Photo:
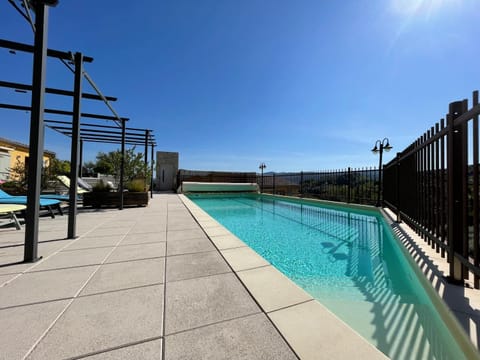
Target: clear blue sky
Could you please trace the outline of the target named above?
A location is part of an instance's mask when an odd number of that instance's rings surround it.
[[[96,60],[85,68],[105,94],[118,97],[114,107],[120,115],[131,118],[129,126],[154,129],[159,150],[180,152],[180,168],[192,169],[258,171],[259,162],[267,163],[267,171],[300,171],[377,165],[378,157],[369,152],[376,140],[387,136],[395,149],[385,157],[387,161],[398,151],[402,150],[446,114],[449,102],[471,97],[471,92],[480,88],[480,28],[478,24],[480,0],[245,0],[103,1],[93,0],[70,1],[60,0],[59,6],[50,10],[49,47],[61,50],[80,51]],[[32,30],[6,0],[0,0],[0,38],[33,43]],[[0,54],[0,80],[31,83],[31,56],[20,53],[14,56],[1,49]],[[0,109],[0,136],[28,143],[29,114]],[[72,89],[73,75],[57,60],[48,60],[47,86]],[[47,129],[45,148],[57,152],[58,158],[69,159],[69,140]],[[0,102],[29,103],[29,96],[0,88]],[[46,107],[71,110],[71,100],[49,94]],[[84,100],[83,111],[110,114],[104,104]],[[110,151],[117,147],[86,144],[85,159],[93,159],[98,150]],[[84,91],[92,91],[85,82]]]

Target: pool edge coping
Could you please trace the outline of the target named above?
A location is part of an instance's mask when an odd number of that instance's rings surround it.
[[[334,324],[321,324],[327,328],[327,333],[333,332],[329,325],[335,326],[343,332],[347,331],[348,343],[353,344],[351,353],[338,354],[338,358],[345,358],[345,356],[358,357],[360,352],[370,358],[388,359],[387,356],[324,306],[282,273],[241,240],[224,227],[183,194],[177,194],[182,202],[201,227],[216,248],[231,268],[234,273],[244,286],[263,312],[270,320],[277,330],[297,355],[300,359],[317,358],[318,354],[318,344],[326,341],[322,335],[314,336],[312,332],[306,332],[304,326],[312,325],[311,322],[314,315],[323,319],[327,317]],[[260,289],[244,278],[246,273],[260,268],[265,268],[274,273],[277,279],[283,279],[275,284],[277,289],[281,282],[283,289],[276,290],[290,293],[293,289],[297,294],[292,297],[303,298],[303,302],[298,300],[265,310],[267,298],[276,296],[273,292],[265,292],[266,288]],[[304,315],[304,318],[296,318],[301,324],[297,322],[297,328],[285,330],[285,326],[278,318],[283,314],[287,316],[287,312],[292,312],[295,308],[301,311],[307,303],[313,303],[316,308],[316,314]],[[240,267],[238,258],[225,256],[227,252],[241,252],[237,249],[245,249],[246,247],[255,255],[247,255],[262,258],[266,264],[249,267]],[[242,246],[221,249],[217,246],[218,238],[224,236],[232,237],[241,242]],[[299,341],[297,334],[303,334],[315,338],[308,341]],[[221,230],[221,236],[211,230],[216,228]],[[258,258],[249,260],[254,263],[258,262]],[[344,346],[341,351],[346,351]],[[328,346],[333,345],[328,342]]]

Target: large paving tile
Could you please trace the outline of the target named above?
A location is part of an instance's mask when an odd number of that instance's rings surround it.
[[[207,239],[207,237],[203,231],[199,228],[195,229],[181,230],[168,231],[167,236],[167,240],[170,241],[178,241],[185,240],[202,238]]]
[[[103,229],[119,228],[120,227],[126,228],[130,228],[134,226],[137,222],[138,221],[132,220],[123,220],[119,223],[118,221],[113,221],[102,224],[101,227]]]
[[[165,265],[164,258],[141,260],[102,265],[89,282],[80,295],[85,295],[97,293],[143,286],[164,283],[164,271]]]
[[[43,241],[39,242],[38,245],[38,249],[39,255],[44,256],[48,255],[52,253],[60,250],[66,247],[70,244],[76,240],[73,239],[62,239],[64,240]]]
[[[66,239],[67,233],[66,228],[65,227],[63,230],[53,231],[45,231],[41,229],[39,230],[38,239],[40,241],[62,240]]]
[[[264,267],[238,272],[237,275],[257,301],[265,312],[268,312],[307,301],[312,300],[311,296],[272,266]]]
[[[216,250],[210,241],[206,238],[200,238],[198,239],[191,239],[180,241],[172,241],[168,243],[167,250],[167,256],[173,255],[204,252]]]
[[[196,229],[199,227],[198,223],[193,220],[186,220],[184,221],[180,221],[172,222],[168,224],[168,230],[170,231],[179,230]]]
[[[116,235],[111,236],[95,237],[88,237],[80,238],[75,241],[70,245],[63,250],[65,251],[91,248],[106,247],[112,247],[116,245],[123,238]]]
[[[71,240],[54,240],[48,241],[38,242],[38,255],[45,257],[51,254],[60,250],[71,243]],[[0,249],[0,253],[3,253],[4,256],[0,255],[0,262],[5,257],[14,255],[18,256],[19,254],[23,260],[24,251],[24,247],[22,243],[22,246],[11,247],[9,248]]]
[[[34,350],[28,359],[63,359],[105,350],[131,343],[149,339],[153,337],[160,337],[162,333],[162,318],[163,286],[151,286],[140,288],[77,298],[40,343]]]
[[[7,246],[9,247],[4,247],[0,248],[0,260],[1,262],[3,257],[4,258],[14,256],[16,257],[20,255],[21,256],[23,256],[24,248],[23,246]]]
[[[263,313],[233,320],[165,337],[165,360],[172,360],[183,359],[236,360],[273,359],[277,360],[298,359]]]
[[[316,301],[310,301],[305,303],[294,306],[269,313],[269,316],[275,325],[281,332],[286,340],[301,359],[310,359],[315,360],[319,358],[319,354],[326,359],[387,359],[387,357],[364,339],[329,311],[322,305]]]
[[[16,274],[9,274],[5,275],[0,275],[0,286],[8,281],[12,279],[16,276],[18,275]]]
[[[38,271],[73,267],[91,265],[96,265],[100,264],[111,250],[111,248],[91,248],[89,249],[85,249],[73,251],[66,251],[60,252],[46,259],[33,268],[31,271]]]
[[[207,277],[173,282],[166,284],[166,307],[165,334],[171,334],[176,332],[214,323],[220,321],[227,320],[260,312],[260,310],[238,279],[232,274],[225,274]]]
[[[12,256],[7,256],[0,258],[0,275],[13,274],[17,274],[22,272],[26,270],[34,265],[33,263],[23,263],[23,254],[20,254]]]
[[[161,257],[165,256],[166,249],[166,242],[160,242],[158,243],[141,244],[135,245],[130,245],[120,246],[116,248],[107,260],[108,263],[124,261],[140,259],[145,259],[150,258]]]
[[[129,233],[129,235],[135,234],[154,233],[161,233],[166,231],[167,227],[166,228],[166,223],[153,223],[151,224],[138,224],[133,227],[132,228]]]
[[[129,360],[133,359],[144,360],[162,360],[162,341],[163,340],[159,339],[128,346],[113,350],[86,357],[85,359],[92,360]]]
[[[114,227],[104,228],[101,226],[98,228],[88,233],[87,237],[99,237],[104,236],[121,235],[125,235],[130,231],[131,227],[132,226],[122,227],[120,224],[118,227]]]
[[[163,232],[154,233],[156,232],[147,233],[131,234],[128,235],[122,240],[121,245],[135,244],[139,244],[159,242],[165,242],[166,240],[166,233],[165,231]]]
[[[141,218],[137,219],[137,224],[134,225],[137,226],[141,226],[146,224],[149,225],[155,225],[153,224],[159,225],[157,224],[166,225],[167,223],[167,214],[162,214],[153,212],[152,214],[148,213],[141,217]]]
[[[230,265],[235,271],[240,271],[269,265],[269,262],[262,257],[257,253],[249,247],[241,247],[239,248],[227,249],[220,251]]]
[[[0,359],[22,359],[34,344],[66,306],[70,300],[56,301],[12,308],[0,310],[1,327],[0,346]]]
[[[167,275],[166,277],[167,281],[173,281],[219,274],[231,271],[229,267],[217,251],[210,252],[173,256],[168,257],[167,262]]]
[[[183,203],[177,198],[175,199],[169,199],[168,207],[168,211],[185,211],[186,208],[185,207]]]
[[[190,213],[186,210],[181,210],[183,211],[169,211],[168,216],[168,221],[169,225],[171,223],[185,221],[191,221],[194,219],[193,218]]]
[[[73,297],[93,272],[97,266],[82,267],[38,272],[26,273],[11,282],[6,286],[0,288],[0,308],[18,305],[27,304],[51,300],[63,299]]]

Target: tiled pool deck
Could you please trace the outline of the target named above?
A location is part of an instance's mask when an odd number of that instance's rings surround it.
[[[45,258],[34,264],[15,264],[23,259],[24,230],[17,231],[14,227],[0,229],[0,359],[65,359],[76,358],[101,359],[308,359],[384,358],[383,355],[265,261],[184,197],[173,194],[155,194],[148,207],[81,212],[77,218],[79,238],[66,241],[67,217],[41,218],[39,253]],[[457,309],[469,324],[479,318],[475,300],[468,303],[470,307]],[[460,287],[456,294],[465,295],[464,289]],[[450,291],[452,300],[459,297]]]

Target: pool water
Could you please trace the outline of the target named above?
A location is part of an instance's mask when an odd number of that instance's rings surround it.
[[[323,207],[317,204],[294,202],[258,195],[189,195],[190,199],[271,263],[275,267],[310,294],[389,357],[395,359],[461,359],[465,356],[440,316],[417,276],[382,216],[375,211],[335,207]]]

